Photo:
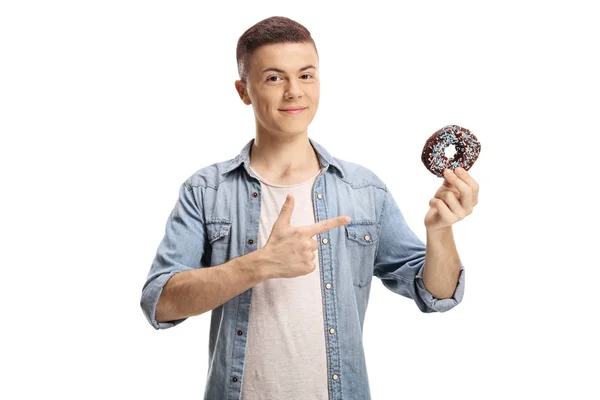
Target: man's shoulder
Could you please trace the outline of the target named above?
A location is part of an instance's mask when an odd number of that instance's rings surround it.
[[[342,168],[344,175],[343,180],[355,188],[367,186],[374,186],[387,192],[387,187],[383,181],[374,171],[362,164],[355,162],[345,160],[335,157],[333,157]]]
[[[187,178],[184,183],[187,189],[200,186],[205,187],[217,188],[223,179],[223,175],[234,159],[233,158],[227,160],[219,161],[209,165],[202,167],[189,176]]]

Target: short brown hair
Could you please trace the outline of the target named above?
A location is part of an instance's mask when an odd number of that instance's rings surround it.
[[[257,23],[245,31],[239,39],[237,45],[236,54],[238,69],[238,73],[242,82],[247,82],[249,59],[256,49],[264,45],[278,43],[302,43],[311,42],[317,51],[316,46],[309,31],[301,24],[288,18],[280,16],[274,16],[265,19]]]

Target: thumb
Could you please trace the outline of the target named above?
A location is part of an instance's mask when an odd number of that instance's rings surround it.
[[[291,217],[294,207],[294,198],[292,194],[288,194],[284,203],[282,207],[278,218],[275,223],[276,226],[283,225],[291,225]]]

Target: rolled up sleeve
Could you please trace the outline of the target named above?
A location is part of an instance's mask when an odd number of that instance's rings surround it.
[[[425,287],[422,281],[422,272],[425,262],[426,246],[408,226],[395,200],[389,190],[387,190],[382,208],[379,224],[378,240],[373,274],[381,279],[385,287],[393,292],[412,299],[422,312],[445,312],[459,304],[462,300],[464,292],[464,267],[461,263],[461,270],[458,283],[453,296],[447,299],[439,299],[434,297]]]
[[[143,312],[149,323],[156,329],[164,329],[172,327],[182,322],[188,318],[162,322],[157,322],[155,316],[157,304],[165,285],[170,278],[177,273],[204,266],[203,258],[205,253],[206,236],[204,224],[200,187],[191,186],[187,181],[180,186],[178,199],[167,220],[163,238],[159,245],[142,290],[140,304]]]
[[[422,301],[430,310],[438,312],[444,312],[450,310],[461,302],[464,294],[464,267],[461,263],[460,273],[456,289],[452,297],[445,299],[439,299],[433,296],[426,288],[423,282],[422,275],[423,267],[421,267],[416,277],[417,292]]]

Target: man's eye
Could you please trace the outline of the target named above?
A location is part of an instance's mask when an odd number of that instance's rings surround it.
[[[271,76],[267,78],[267,81],[272,82],[277,82],[277,79],[282,77],[276,76]],[[311,74],[303,74],[302,77],[308,77],[304,79],[304,80],[308,79],[313,78]]]

